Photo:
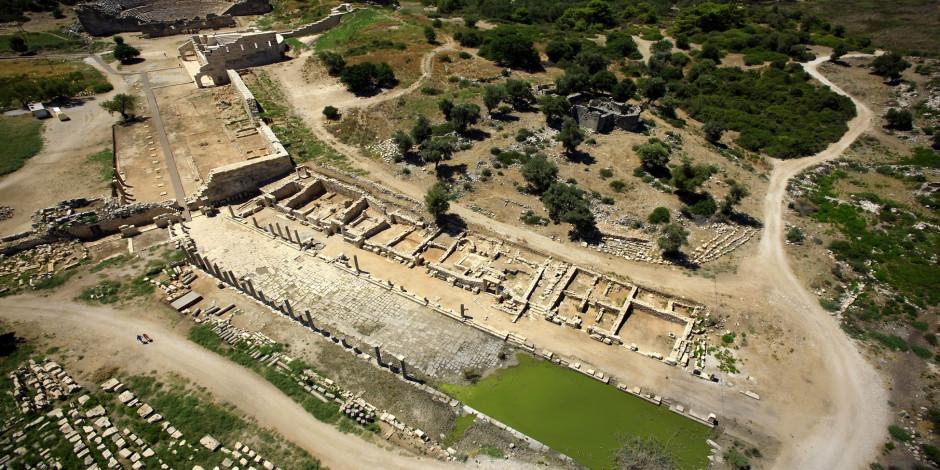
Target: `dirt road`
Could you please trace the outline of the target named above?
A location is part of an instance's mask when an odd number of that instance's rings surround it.
[[[457,468],[458,465],[407,455],[373,445],[354,435],[342,433],[332,426],[316,420],[299,405],[258,375],[189,341],[144,312],[117,310],[31,296],[0,299],[0,317],[7,321],[35,323],[37,328],[45,333],[53,333],[57,339],[87,345],[88,351],[84,354],[95,354],[104,357],[126,357],[131,360],[121,361],[129,373],[145,373],[152,370],[175,373],[207,388],[216,398],[230,403],[264,427],[272,429],[318,458],[331,469],[381,468],[388,469],[424,469]],[[478,468],[509,468],[500,461],[481,459],[470,464]],[[137,332],[146,332],[155,339],[154,343],[143,347],[134,339]],[[523,468],[516,464],[508,464],[516,468]]]
[[[838,157],[871,126],[872,113],[864,104],[850,96],[819,73],[818,66],[829,58],[824,56],[804,65],[805,70],[817,80],[836,92],[853,100],[858,115],[848,123],[848,130],[839,141],[812,157],[775,162],[763,208],[764,227],[757,257],[742,270],[765,278],[787,303],[785,310],[804,323],[808,342],[817,348],[817,353],[826,359],[826,371],[829,375],[830,397],[816,397],[831,400],[831,413],[819,417],[815,425],[783,448],[773,468],[785,469],[802,468],[862,468],[872,461],[880,443],[884,442],[890,413],[884,381],[870,364],[864,359],[836,321],[821,308],[815,296],[804,287],[790,268],[783,239],[784,234],[783,209],[788,181],[803,170]]]

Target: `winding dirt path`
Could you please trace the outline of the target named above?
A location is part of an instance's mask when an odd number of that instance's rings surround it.
[[[848,130],[839,141],[812,157],[775,162],[763,207],[764,226],[757,258],[747,265],[745,271],[764,278],[782,294],[788,311],[797,316],[804,323],[808,341],[826,361],[826,369],[829,375],[830,395],[826,398],[831,401],[831,413],[820,417],[814,426],[804,431],[803,435],[783,447],[773,467],[781,469],[811,468],[815,469],[862,468],[871,462],[880,443],[884,442],[890,414],[887,392],[882,378],[862,356],[835,319],[822,309],[815,296],[804,287],[792,270],[785,250],[783,212],[788,181],[804,170],[840,156],[860,136],[871,127],[873,114],[865,105],[831,82],[818,71],[818,66],[828,60],[828,55],[805,64],[804,69],[814,78],[837,93],[852,99],[858,115],[848,123]]]
[[[53,333],[57,339],[86,346],[88,354],[118,358],[122,356],[133,359],[120,361],[129,373],[146,373],[152,370],[175,373],[205,387],[216,398],[232,404],[263,427],[272,429],[319,459],[325,465],[333,469],[350,469],[373,468],[411,470],[459,468],[532,468],[524,464],[479,458],[468,465],[441,462],[378,447],[357,436],[343,433],[333,426],[316,420],[299,405],[259,375],[197,345],[166,326],[158,319],[144,312],[129,309],[115,310],[61,300],[52,302],[47,298],[29,295],[0,299],[0,318],[17,323],[34,323],[42,333]],[[134,336],[140,332],[146,332],[156,340],[145,347],[137,343]]]

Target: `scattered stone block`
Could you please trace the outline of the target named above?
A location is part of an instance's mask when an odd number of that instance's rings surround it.
[[[199,440],[200,444],[207,449],[212,452],[216,451],[221,445],[219,441],[209,435],[206,435]]]

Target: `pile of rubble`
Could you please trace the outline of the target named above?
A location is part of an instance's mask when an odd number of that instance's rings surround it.
[[[12,276],[8,284],[0,287],[0,294],[6,293],[28,287],[35,287],[42,281],[75,267],[85,260],[89,258],[89,252],[82,244],[75,241],[39,246],[12,256],[0,255],[0,279]]]
[[[30,358],[28,365],[20,367],[8,374],[13,384],[13,396],[21,412],[27,414],[47,409],[53,402],[63,400],[81,388],[72,378],[72,377],[55,362],[47,360],[39,363]]]
[[[3,205],[0,205],[0,221],[9,219],[13,217],[15,210],[11,207]]]
[[[403,156],[400,150],[392,138],[387,140],[381,141],[367,147],[368,151],[380,157],[384,161],[388,163],[394,163],[402,160]]]
[[[759,231],[751,227],[742,227],[720,223],[715,223],[710,227],[716,234],[712,238],[695,248],[691,258],[693,262],[701,264],[715,260],[730,253],[739,248],[749,241]]]

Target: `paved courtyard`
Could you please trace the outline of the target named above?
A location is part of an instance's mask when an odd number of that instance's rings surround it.
[[[466,369],[486,369],[496,365],[503,342],[471,327],[465,326],[415,302],[345,271],[327,262],[304,253],[250,229],[219,217],[211,218],[199,217],[192,220],[190,234],[202,254],[240,277],[248,275],[256,288],[264,292],[266,296],[277,300],[288,299],[297,313],[309,308],[315,319],[331,325],[344,335],[362,339],[371,344],[381,344],[383,352],[404,355],[409,364],[432,376],[441,377],[457,374]],[[374,273],[381,278],[383,273]]]

